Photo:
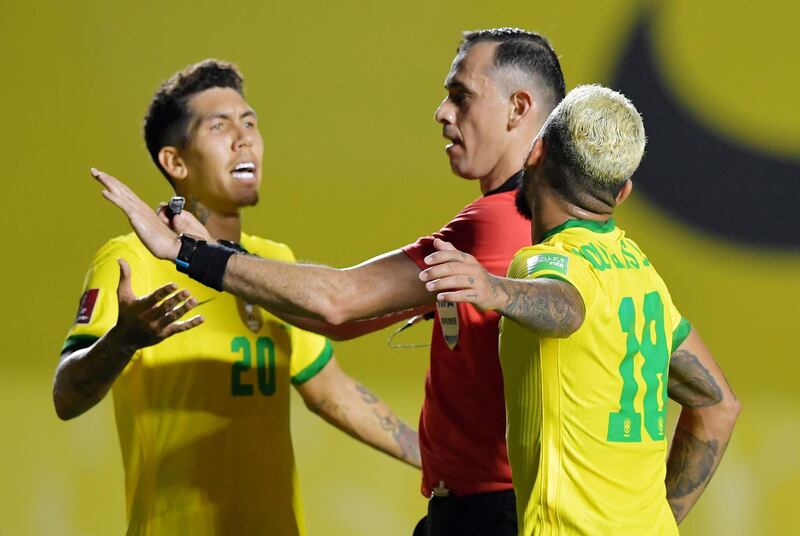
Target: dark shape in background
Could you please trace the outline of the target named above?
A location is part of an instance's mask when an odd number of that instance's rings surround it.
[[[800,162],[761,153],[756,149],[737,144],[699,122],[671,93],[659,70],[651,29],[653,13],[646,13],[636,25],[620,59],[612,85],[630,98],[643,115],[648,139],[646,154],[634,178],[636,189],[666,212],[690,224],[730,240],[754,245],[800,249]]]

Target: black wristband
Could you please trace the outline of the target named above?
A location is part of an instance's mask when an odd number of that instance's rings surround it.
[[[188,266],[180,270],[185,273],[191,278],[218,291],[222,291],[224,286],[222,284],[225,271],[229,258],[238,252],[236,250],[222,245],[217,244],[213,245],[204,242],[198,244],[192,255]]]

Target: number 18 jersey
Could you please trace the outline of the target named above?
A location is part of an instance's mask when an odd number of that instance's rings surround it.
[[[507,273],[513,279],[559,278],[573,285],[583,298],[587,315],[580,329],[564,339],[540,337],[507,318],[503,318],[500,348],[508,421],[508,448],[517,503],[520,534],[677,534],[677,526],[666,498],[665,479],[667,446],[665,436],[668,367],[671,353],[687,336],[691,327],[679,314],[662,279],[638,246],[610,221],[603,223],[572,219],[546,233],[541,243],[518,251]]]

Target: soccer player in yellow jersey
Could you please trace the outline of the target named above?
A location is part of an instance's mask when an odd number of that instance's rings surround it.
[[[304,533],[290,434],[289,385],[294,385],[310,409],[350,435],[412,465],[419,467],[418,437],[380,401],[340,369],[326,338],[295,328],[263,310],[229,294],[219,293],[176,272],[174,264],[153,258],[133,233],[108,241],[95,256],[86,279],[79,312],[64,345],[52,388],[56,410],[61,419],[70,419],[88,410],[112,390],[126,483],[128,535],[245,535],[249,534],[292,535]],[[288,246],[241,232],[240,208],[257,204],[263,147],[255,113],[244,100],[241,75],[231,64],[207,60],[173,75],[156,93],[145,121],[145,139],[152,158],[178,194],[186,198],[189,210],[205,223],[212,236],[235,248],[266,258],[294,261]],[[180,322],[189,310],[202,314]]]
[[[581,86],[570,92],[551,114],[534,142],[517,202],[519,210],[532,220],[532,245],[517,252],[506,279],[489,274],[470,256],[441,241],[426,261],[432,266],[419,276],[445,302],[467,302],[503,313],[500,347],[508,421],[507,439],[521,535],[560,534],[677,534],[677,527],[706,486],[718,464],[732,432],[739,405],[717,363],[689,323],[680,315],[666,286],[645,254],[615,223],[611,213],[632,191],[632,177],[644,153],[645,135],[642,120],[632,103],[619,93],[599,86]],[[668,396],[683,406],[668,457],[665,428]]]

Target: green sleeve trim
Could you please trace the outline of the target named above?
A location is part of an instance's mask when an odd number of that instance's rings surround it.
[[[541,274],[543,275],[538,275],[533,277],[532,279],[539,279],[541,278],[546,279],[550,279],[559,280],[568,283],[573,286],[574,286],[574,284],[566,278],[562,276],[555,274]]]
[[[62,346],[61,353],[62,354],[68,351],[74,351],[88,347],[95,343],[100,338],[92,335],[74,335],[67,338]]]
[[[292,377],[290,381],[294,385],[301,385],[312,378],[321,371],[330,360],[333,354],[333,348],[331,342],[326,338],[324,347],[316,359],[304,369]]]
[[[688,336],[692,328],[691,324],[684,318],[682,316],[680,321],[673,333],[672,342],[672,346],[671,353],[675,352],[679,346],[683,343]]]

